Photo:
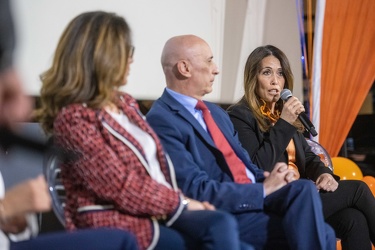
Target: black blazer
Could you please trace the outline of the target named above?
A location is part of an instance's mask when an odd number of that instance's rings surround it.
[[[276,162],[283,162],[288,163],[288,156],[286,149],[292,137],[294,140],[296,151],[296,164],[299,170],[301,178],[310,179],[314,181],[323,173],[328,173],[334,176],[337,181],[339,176],[334,175],[332,171],[321,162],[320,157],[313,153],[302,133],[298,132],[294,126],[280,118],[268,132],[262,133],[256,120],[244,99],[243,99],[237,104],[232,106],[227,110],[237,132],[242,145],[248,152],[253,162],[263,169],[268,171],[272,170]]]

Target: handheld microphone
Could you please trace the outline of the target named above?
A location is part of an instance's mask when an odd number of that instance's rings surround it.
[[[305,112],[303,112],[299,114],[298,118],[301,122],[305,128],[311,135],[315,137],[318,133],[316,131],[314,126],[306,115]],[[281,92],[280,97],[283,101],[287,101],[292,95],[291,91],[288,89],[283,89]]]

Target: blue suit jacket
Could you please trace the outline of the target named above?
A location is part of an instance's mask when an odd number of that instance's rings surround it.
[[[227,113],[217,105],[205,102],[217,124],[240,159],[244,162],[246,166],[255,176],[257,183],[253,184],[240,184],[234,183],[232,176],[222,154],[216,147],[210,136],[202,127],[189,111],[176,100],[165,90],[163,94],[154,104],[147,115],[147,120],[159,136],[174,165],[179,188],[189,197],[202,201],[208,201],[218,208],[233,213],[238,213],[250,211],[259,211],[263,210],[263,184],[258,182],[264,181],[263,170],[252,164],[247,152],[243,149]]]

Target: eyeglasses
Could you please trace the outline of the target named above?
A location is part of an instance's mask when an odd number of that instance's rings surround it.
[[[135,49],[135,47],[134,46],[130,46],[129,53],[128,51],[128,56],[129,58],[133,58],[134,53]]]

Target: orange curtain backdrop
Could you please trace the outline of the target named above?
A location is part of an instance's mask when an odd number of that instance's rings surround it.
[[[375,79],[375,0],[363,0],[359,1],[345,0],[326,0],[323,32],[321,69],[320,116],[319,142],[323,145],[332,157],[337,156],[344,142],[366,96]]]

